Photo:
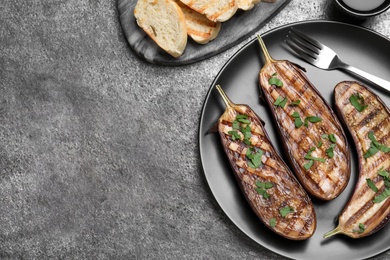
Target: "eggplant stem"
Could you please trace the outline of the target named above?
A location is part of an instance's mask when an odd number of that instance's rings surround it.
[[[330,231],[323,235],[323,238],[328,238],[334,235],[341,233],[343,233],[341,229],[338,227]]]
[[[272,63],[276,61],[273,59],[268,51],[264,42],[260,35],[257,35],[258,40],[264,55],[266,64]]]
[[[222,89],[220,85],[217,85],[215,86],[222,97],[222,98],[224,102],[227,107],[233,107],[234,105],[233,103],[228,97]]]

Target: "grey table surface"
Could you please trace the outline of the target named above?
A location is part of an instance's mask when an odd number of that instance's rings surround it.
[[[171,67],[152,65],[141,60],[129,48],[119,22],[116,0],[75,0],[15,1],[5,0],[0,9],[0,246],[0,259],[282,259],[278,255],[255,243],[230,222],[214,200],[202,174],[198,151],[198,124],[203,102],[212,81],[225,62],[250,39],[212,58],[190,65]],[[307,1],[293,0],[281,12],[257,32],[262,33],[287,23],[315,19],[334,19],[325,12],[326,0]],[[390,11],[364,22],[364,26],[390,37]],[[385,252],[374,259],[390,259],[390,252]]]

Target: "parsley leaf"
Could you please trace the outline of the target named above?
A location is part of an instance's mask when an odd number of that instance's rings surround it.
[[[323,162],[327,161],[323,158],[319,158],[311,156],[311,154],[316,148],[317,147],[312,147],[305,156],[304,158],[310,160],[318,161]]]
[[[256,184],[257,187],[265,189],[269,189],[273,187],[274,186],[272,182],[263,182],[256,180],[255,184]]]
[[[271,227],[275,227],[277,223],[276,220],[276,218],[272,218],[269,220],[269,224]]]
[[[324,134],[323,133],[322,138],[327,139],[333,143],[334,143],[338,140],[336,140],[336,136],[333,134]]]
[[[390,173],[385,170],[383,168],[378,171],[378,175],[382,177],[384,182],[385,188],[381,193],[374,197],[373,203],[379,203],[383,201],[389,197],[390,195],[390,181],[389,177]],[[375,186],[376,190],[372,189],[376,192],[378,192],[378,190]],[[370,187],[371,188],[370,184],[368,184]]]
[[[310,148],[306,155],[305,154],[304,158],[310,161],[306,163],[303,166],[305,169],[306,170],[310,169],[313,165],[315,160],[323,163],[327,161],[325,160],[327,159],[314,157],[310,154],[317,148],[315,147],[311,147],[313,148]]]
[[[382,193],[376,196],[375,197],[373,201],[375,203],[379,203],[383,201],[389,197],[390,195],[390,188],[387,187]]]
[[[232,140],[241,140],[241,135],[238,133],[241,132],[244,137],[244,138],[243,142],[248,145],[251,145],[250,139],[251,137],[251,131],[250,124],[251,122],[248,115],[244,114],[237,114],[235,119],[232,123],[232,128],[233,130],[228,132],[228,134],[232,136]]]
[[[233,140],[237,140],[241,139],[241,137],[237,131],[228,131],[228,134],[232,136],[232,140],[235,141]]]
[[[378,171],[378,175],[382,176],[383,177],[388,179],[390,177],[390,173],[385,170],[383,170],[383,167],[382,169]]]
[[[364,154],[364,158],[368,158],[374,155],[378,152],[381,151],[386,153],[390,152],[390,147],[387,146],[383,144],[380,144],[376,139],[373,132],[371,130],[368,134],[368,137],[371,141],[370,147],[368,151]]]
[[[248,119],[248,115],[244,114],[240,114],[236,115],[236,118],[237,120],[242,119]]]
[[[309,170],[314,163],[313,159],[312,161],[311,159],[309,162],[303,165],[303,167],[306,169],[304,170]]]
[[[283,83],[280,79],[276,77],[277,75],[276,71],[269,80],[268,83],[271,85],[276,85],[274,86],[281,88],[279,87],[283,87]]]
[[[232,128],[236,130],[239,130],[240,128],[240,123],[236,120],[235,119],[232,123]]]
[[[299,99],[295,101],[290,103],[289,106],[298,106],[299,105],[301,101]]]
[[[375,184],[370,178],[366,178],[367,186],[368,184],[369,188],[375,192],[378,192],[378,189]]]
[[[379,149],[371,143],[369,150],[366,150],[368,151],[364,154],[364,158],[368,158],[374,155],[378,152],[379,152]]]
[[[336,146],[335,144],[331,144],[329,148],[325,151],[327,155],[329,158],[333,158],[334,156],[334,147]]]
[[[303,124],[303,123],[298,112],[294,111],[296,112],[292,112],[294,113],[290,115],[294,118],[295,118],[295,127],[298,128],[302,126]]]
[[[350,96],[349,100],[352,105],[353,106],[354,106],[357,111],[361,112],[366,108],[369,106],[364,103],[364,97],[362,97],[359,93],[355,93]]]
[[[292,207],[288,206],[285,207],[280,209],[279,211],[282,217],[286,217],[287,215],[294,212],[294,209]]]
[[[263,196],[266,199],[268,199],[270,196],[267,192],[266,190],[272,188],[274,185],[270,182],[263,182],[256,180],[255,185],[256,183],[256,189],[255,187],[256,192]]]
[[[352,231],[355,233],[363,233],[365,230],[365,225],[363,223],[359,223],[358,226],[359,229],[353,229]]]
[[[250,124],[251,121],[248,119],[248,115],[244,114],[239,114],[235,116],[237,117],[236,118],[235,122],[236,120],[240,125],[240,127],[242,123],[244,126],[248,124]]]
[[[249,159],[248,164],[250,167],[255,169],[259,167],[262,163],[261,160],[262,154],[263,156],[263,151],[260,149],[257,150],[259,151],[255,151],[255,149],[249,146],[246,152],[246,157]]]
[[[268,199],[270,196],[267,192],[266,190],[259,188],[255,188],[256,192],[261,195],[264,197],[262,198]]]
[[[306,117],[304,121],[304,125],[307,127],[308,126],[308,122],[315,123],[321,122],[322,120],[322,118],[321,117],[313,116],[309,116],[307,117]]]
[[[278,96],[278,97],[274,103],[275,106],[280,106],[278,107],[284,108],[287,102],[287,97],[283,98],[280,96]]]

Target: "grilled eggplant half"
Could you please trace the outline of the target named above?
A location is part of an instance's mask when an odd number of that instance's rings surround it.
[[[239,186],[254,212],[266,226],[276,233],[286,238],[293,240],[305,240],[312,236],[316,228],[316,216],[313,205],[308,195],[278,154],[272,145],[260,119],[251,108],[246,105],[237,105],[231,102],[218,84],[216,87],[221,95],[226,105],[226,110],[219,119],[217,125],[222,145],[230,163]]]
[[[270,56],[262,39],[258,36],[261,47],[265,57],[265,63],[259,74],[259,82],[264,98],[267,102],[272,113],[293,171],[308,193],[321,200],[331,200],[337,197],[345,188],[349,181],[350,173],[350,152],[343,128],[331,108],[318,91],[311,83],[305,75],[302,68],[286,60],[275,60]]]
[[[336,85],[335,90],[335,100],[337,112],[344,122],[353,138],[358,157],[359,167],[359,176],[352,196],[340,215],[338,221],[338,227],[323,236],[328,237],[340,233],[354,238],[358,238],[370,235],[381,229],[390,220],[390,179],[389,175],[390,169],[390,113],[388,108],[379,97],[360,83],[349,81],[344,81]]]

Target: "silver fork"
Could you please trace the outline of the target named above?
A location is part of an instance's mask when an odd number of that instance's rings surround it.
[[[341,61],[337,54],[331,49],[323,44],[309,37],[296,29],[291,28],[289,33],[285,41],[289,47],[293,50],[304,59],[315,66],[322,69],[327,70],[332,70],[336,69],[347,70],[364,78],[374,83],[378,86],[390,92],[390,82],[370,74],[366,72],[349,65]]]

